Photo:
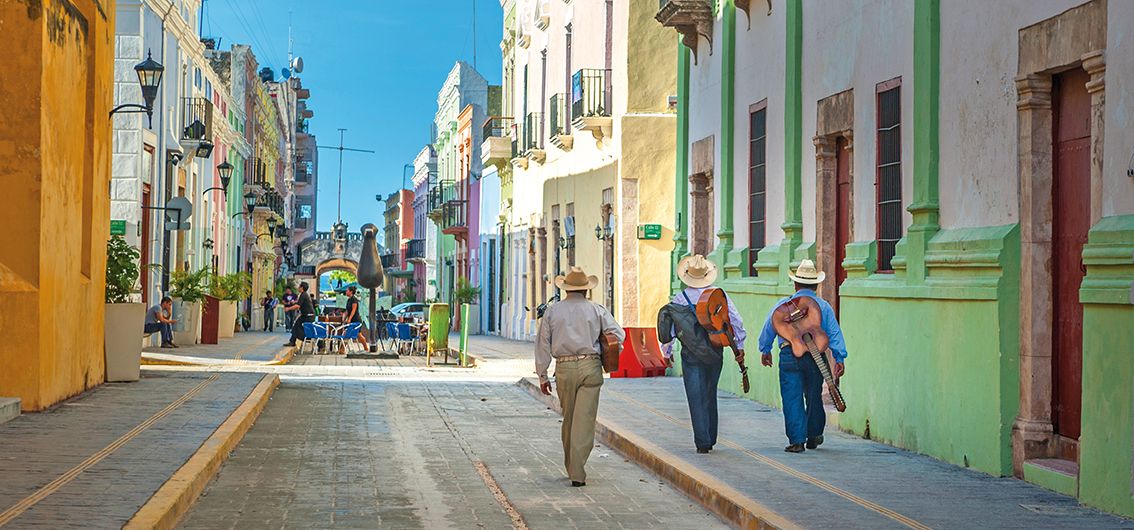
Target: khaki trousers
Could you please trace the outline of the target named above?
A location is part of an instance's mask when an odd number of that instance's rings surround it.
[[[555,372],[557,391],[563,411],[562,438],[565,468],[571,481],[585,482],[586,476],[584,466],[594,446],[595,424],[598,409],[600,389],[603,383],[603,375],[601,361],[597,358],[587,359],[556,364]]]

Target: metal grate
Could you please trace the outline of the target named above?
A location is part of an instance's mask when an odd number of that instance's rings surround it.
[[[877,136],[877,172],[876,176],[877,212],[877,237],[878,271],[892,271],[892,261],[897,243],[902,237],[901,157],[900,96],[900,85],[877,94],[878,123]]]
[[[602,69],[582,69],[575,72],[572,78],[571,111],[572,119],[585,117],[610,116],[611,103],[610,90],[610,70]]]
[[[750,113],[749,180],[749,274],[753,276],[758,274],[752,266],[756,261],[758,253],[766,244],[766,108]]]

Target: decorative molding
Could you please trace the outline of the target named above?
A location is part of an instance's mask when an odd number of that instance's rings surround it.
[[[1105,217],[1088,232],[1088,242],[1084,245],[1082,259],[1087,268],[1087,273],[1079,290],[1081,302],[1085,304],[1116,304],[1127,305],[1134,304],[1134,215]]]
[[[712,36],[714,17],[713,9],[710,0],[669,0],[660,6],[660,9],[654,18],[664,26],[674,28],[682,37],[682,42],[693,51],[694,64],[697,62],[697,50],[699,37],[704,37],[708,42],[712,54]]]

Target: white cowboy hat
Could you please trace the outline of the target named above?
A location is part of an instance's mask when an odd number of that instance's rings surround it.
[[[560,289],[566,291],[582,291],[594,289],[598,284],[598,278],[593,275],[588,276],[581,267],[574,266],[566,275],[560,275],[555,278],[555,285]]]
[[[698,288],[702,288],[710,286],[716,280],[718,272],[716,265],[700,254],[684,257],[677,266],[677,274],[680,280],[689,287]]]
[[[825,272],[818,271],[813,261],[808,259],[802,259],[794,274],[790,273],[788,275],[791,280],[797,283],[809,285],[816,285],[822,283],[826,277]]]

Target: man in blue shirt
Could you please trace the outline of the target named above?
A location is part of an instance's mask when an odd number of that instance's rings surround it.
[[[826,418],[822,397],[823,378],[813,358],[809,355],[795,357],[788,342],[780,338],[779,374],[786,433],[790,443],[784,451],[801,454],[806,448],[814,449],[823,443],[823,434]],[[812,288],[825,280],[825,272],[817,271],[814,262],[804,259],[790,278],[795,282],[796,294],[778,301],[766,320],[758,340],[758,348],[762,352],[761,365],[772,367],[771,349],[777,337],[772,320],[775,308],[792,299],[806,297],[813,298],[822,310],[821,326],[829,339],[829,347],[836,362],[832,375],[837,378],[845,372],[844,361],[847,355],[845,341],[833,310],[829,303],[818,296]]]

